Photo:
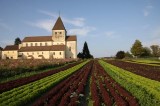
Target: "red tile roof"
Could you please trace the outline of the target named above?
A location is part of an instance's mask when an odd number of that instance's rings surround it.
[[[54,30],[66,30],[62,21],[60,17],[59,16],[53,28],[51,29]]]
[[[8,45],[2,50],[4,51],[17,50],[18,50],[18,45]]]
[[[52,36],[35,36],[33,37],[26,37],[21,41],[24,42],[42,42],[49,41],[53,41],[52,38]]]
[[[40,42],[53,41],[52,38],[52,36],[36,36],[32,37],[26,37],[21,41],[24,42]],[[69,41],[76,41],[77,39],[76,35],[72,35],[70,36],[66,36],[66,40]]]
[[[21,47],[19,50],[19,52],[23,52],[34,51],[65,51],[65,45],[55,45],[51,46],[37,46],[25,47]]]

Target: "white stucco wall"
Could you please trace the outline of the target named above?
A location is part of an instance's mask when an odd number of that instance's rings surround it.
[[[66,58],[77,58],[77,41],[67,41],[66,50]],[[71,46],[71,52],[69,49]]]
[[[2,51],[2,59],[7,59],[7,57],[10,59],[18,59],[18,51],[16,50],[11,50],[9,51]]]

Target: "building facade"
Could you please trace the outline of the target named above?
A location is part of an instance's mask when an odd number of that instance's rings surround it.
[[[77,36],[75,35],[67,35],[67,32],[61,19],[59,16],[52,30],[52,35],[48,36],[38,36],[26,37],[22,40],[21,44],[17,45],[9,45],[4,48],[2,52],[2,58],[5,59],[58,59],[73,58],[77,58]]]

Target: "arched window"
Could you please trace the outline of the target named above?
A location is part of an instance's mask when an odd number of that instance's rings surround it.
[[[71,51],[71,47],[69,47],[69,51]]]
[[[61,52],[58,53],[61,55]]]

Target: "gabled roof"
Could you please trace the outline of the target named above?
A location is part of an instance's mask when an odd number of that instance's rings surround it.
[[[53,41],[52,38],[51,34],[50,36],[38,36],[30,37],[26,37],[21,41],[24,42],[40,42]],[[66,36],[66,40],[69,41],[76,41],[77,39],[76,35],[69,35],[71,36]]]
[[[2,50],[4,51],[17,50],[18,50],[18,45],[8,45]]]
[[[19,50],[19,52],[24,52],[37,51],[65,51],[65,45],[55,45],[51,46],[35,46],[25,47],[21,47]]]
[[[35,36],[33,37],[26,37],[21,41],[24,42],[42,42],[49,41],[53,41],[52,38],[52,36]]]
[[[70,36],[66,36],[66,40],[69,41],[77,41],[77,36],[76,35],[72,35]]]
[[[51,29],[54,30],[66,30],[62,21],[60,17],[59,16],[53,28]]]

